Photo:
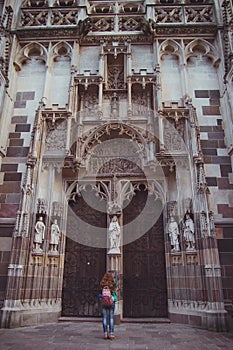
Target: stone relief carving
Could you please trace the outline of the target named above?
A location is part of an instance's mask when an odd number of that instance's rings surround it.
[[[124,77],[124,68],[123,66],[113,65],[108,67],[108,89],[123,89],[127,86],[125,86]]]
[[[113,174],[120,173],[124,174],[128,173],[133,174],[138,174],[142,173],[142,171],[140,167],[134,162],[133,162],[128,159],[110,159],[109,161],[103,164],[103,166],[99,169],[98,174]],[[137,159],[134,160],[137,161]]]
[[[166,149],[176,151],[183,150],[184,146],[183,147],[184,137],[184,120],[180,119],[176,124],[174,120],[170,119],[164,119],[164,141]]]
[[[150,108],[150,106],[148,106],[148,102],[146,93],[135,93],[133,94],[132,95],[132,112],[134,116],[145,116],[145,118],[148,114],[148,108]]]
[[[92,116],[96,116],[98,104],[98,96],[96,92],[96,94],[92,93],[86,93],[88,94],[84,94],[82,98],[81,96],[81,101],[83,101],[83,109],[84,115],[85,117]]]
[[[141,173],[141,163],[142,161],[137,153],[138,153],[138,148],[127,140],[121,139],[112,139],[97,145],[90,157],[88,167],[90,173],[101,173],[110,174],[115,172],[120,173]]]
[[[45,143],[46,145],[46,152],[55,151],[65,151],[66,141],[66,136],[67,126],[66,122],[58,123],[55,124],[55,127],[52,127],[52,125],[50,121],[48,121],[48,130]]]
[[[45,214],[47,213],[48,203],[47,205],[47,200],[46,200],[42,198],[38,198],[37,203],[37,213],[40,214]]]

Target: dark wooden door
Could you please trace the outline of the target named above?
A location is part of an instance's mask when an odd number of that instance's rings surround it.
[[[67,232],[65,255],[62,303],[62,316],[95,317],[101,316],[101,309],[98,295],[100,291],[99,284],[102,277],[106,271],[106,248],[101,248],[89,245],[89,246],[81,244],[75,238],[75,236]],[[96,232],[98,232],[98,227],[106,228],[106,214],[103,212],[95,210],[88,205],[81,196],[76,203],[71,203],[72,211],[79,216],[82,221],[87,223],[87,226],[81,225],[82,229],[86,232],[79,232],[80,227],[72,228],[77,231],[77,235],[81,234],[88,236],[88,225],[96,227]]]
[[[123,317],[147,317],[167,317],[167,296],[165,260],[163,222],[162,214],[159,218],[151,228],[138,239],[128,244],[124,245],[123,256]],[[145,204],[146,200],[150,201],[149,210],[146,215],[142,216],[142,220],[146,220],[147,215],[155,215],[155,210],[158,210],[158,203],[156,204],[152,196],[147,197],[147,191],[138,191],[130,203],[124,210],[123,216],[124,220],[124,224],[131,222],[136,217],[140,214]],[[144,226],[142,221],[141,227]]]

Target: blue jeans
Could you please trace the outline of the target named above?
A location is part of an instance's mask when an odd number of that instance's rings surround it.
[[[103,318],[102,321],[104,334],[114,334],[114,317],[115,303],[113,303],[113,305],[109,307],[106,307],[102,305],[102,314]]]

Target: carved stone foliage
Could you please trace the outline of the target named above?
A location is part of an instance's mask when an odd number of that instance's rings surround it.
[[[114,122],[112,123],[108,123],[94,130],[90,130],[88,133],[83,136],[82,140],[83,146],[81,152],[83,158],[88,154],[97,143],[101,143],[101,140],[103,137],[111,134],[111,132],[120,137],[124,136],[125,138],[132,139],[138,147],[138,151],[139,153],[144,151],[144,145],[149,142],[153,140],[153,137],[145,130],[135,127],[132,128],[131,126],[121,123]]]
[[[202,7],[204,6],[199,6],[194,8],[192,7],[186,7],[185,10],[185,15],[187,22],[195,22],[193,23],[202,22],[211,22],[213,18],[213,11],[212,6],[208,6]]]
[[[48,6],[48,1],[46,0],[25,0],[22,5],[22,7],[33,7],[31,8],[38,7],[43,7]]]
[[[84,113],[85,117],[94,116],[96,116],[97,112],[98,102],[98,94],[93,92],[87,92],[81,96],[81,105],[82,110]]]
[[[113,31],[114,27],[114,18],[112,17],[106,17],[106,16],[103,18],[93,18],[92,21],[92,31],[95,32],[109,31]]]
[[[137,18],[133,17],[128,18],[126,17],[120,17],[119,20],[119,29],[122,31],[136,31],[141,30],[141,17]]]
[[[128,140],[124,139],[113,139],[102,143],[98,145],[92,153],[90,158],[89,163],[88,169],[90,173],[99,174],[128,173],[141,173],[141,159],[137,154],[138,148],[134,145]]]
[[[155,13],[155,21],[158,25],[158,23],[209,23],[213,21],[213,9],[212,5],[201,5],[197,6],[185,6],[183,7],[179,6],[175,6],[157,7],[154,9]]]
[[[20,22],[21,26],[44,26],[47,24],[48,16],[48,11],[44,10],[33,10],[29,11],[27,10],[22,10],[21,13],[21,18]]]
[[[98,175],[103,174],[126,174],[131,174],[133,175],[142,173],[142,170],[134,162],[130,161],[127,159],[112,159],[105,163],[99,170]]]
[[[65,151],[66,141],[66,135],[67,125],[65,121],[58,123],[55,124],[55,127],[52,127],[52,122],[48,120],[48,131],[46,137],[46,143],[45,141],[46,147],[46,152]]]
[[[51,24],[54,25],[69,25],[73,24],[74,26],[77,22],[77,19],[78,15],[77,11],[73,10],[53,10],[52,13],[51,20]]]
[[[108,88],[111,89],[123,89],[125,88],[124,77],[124,67],[122,66],[112,65],[108,67]]]
[[[174,123],[176,122],[174,120],[169,118],[164,120],[164,139],[165,147],[167,150],[176,151],[180,151],[184,149],[183,145],[184,143],[184,132],[185,128],[184,119],[180,119],[178,123]]]
[[[140,92],[142,93],[133,93],[132,96],[132,112],[134,116],[143,116],[147,117],[148,115],[148,111],[150,108],[150,95],[148,99],[148,95],[144,92]]]

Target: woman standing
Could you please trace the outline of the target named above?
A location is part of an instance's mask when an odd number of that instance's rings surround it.
[[[102,320],[104,335],[104,339],[109,339],[113,340],[115,338],[114,333],[114,318],[115,302],[117,301],[116,290],[117,284],[116,286],[116,281],[112,272],[106,272],[102,279],[100,283],[101,290],[105,287],[109,288],[114,301],[112,305],[108,306],[107,306],[102,303],[102,315],[103,319]]]

